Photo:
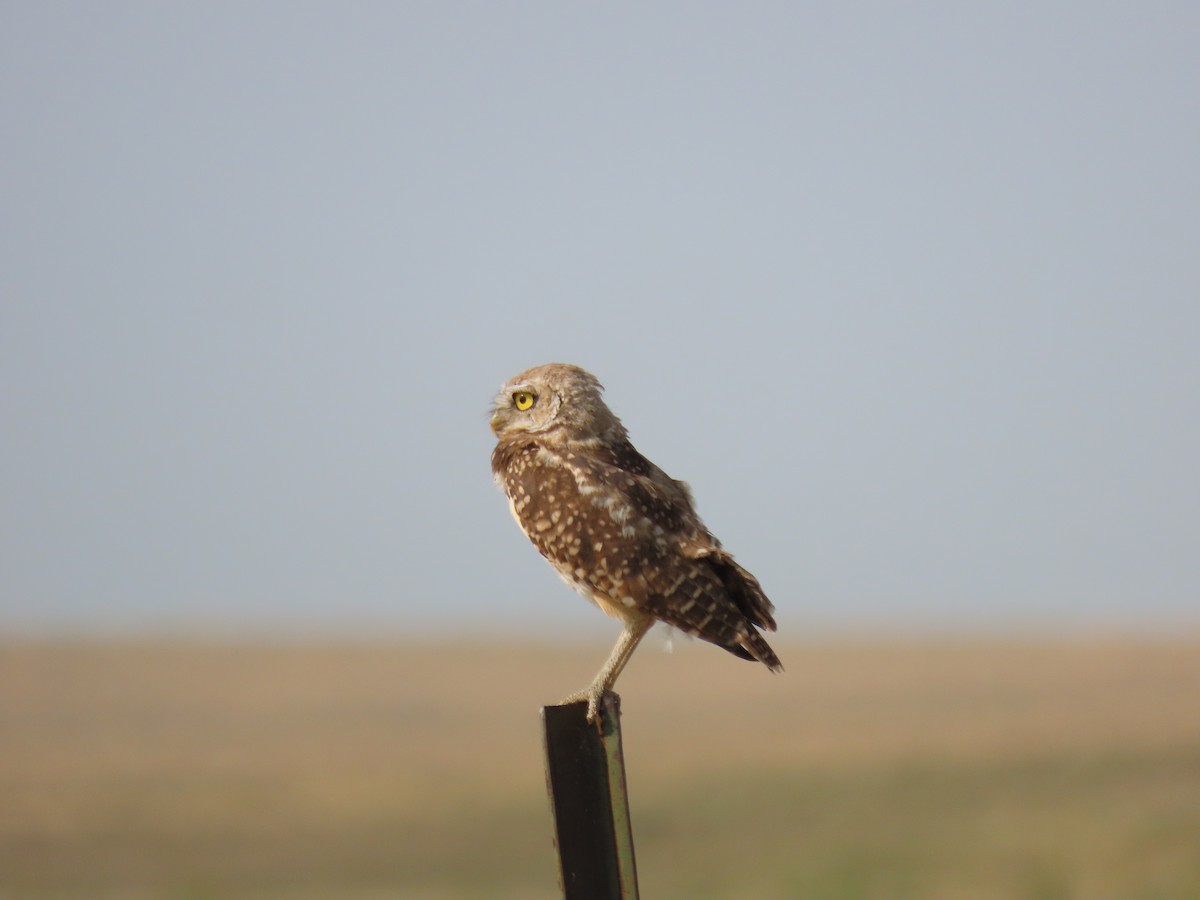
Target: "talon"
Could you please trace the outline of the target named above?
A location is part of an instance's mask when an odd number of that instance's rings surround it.
[[[560,705],[565,705],[583,702],[587,702],[586,721],[602,729],[602,717],[599,708],[605,694],[612,692],[602,688],[589,687],[589,689],[571,694],[560,701]]]

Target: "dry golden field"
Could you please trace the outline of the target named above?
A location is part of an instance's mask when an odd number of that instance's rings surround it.
[[[622,679],[624,742],[643,898],[914,898],[1136,900],[1200,898],[1200,637],[1158,640],[821,642],[778,647],[788,671],[777,677],[703,644],[685,643],[669,655],[649,639]],[[557,887],[542,764],[538,707],[584,685],[609,648],[384,642],[14,642],[0,643],[0,898],[417,898],[553,898]]]

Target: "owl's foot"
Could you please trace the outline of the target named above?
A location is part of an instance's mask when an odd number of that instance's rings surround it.
[[[637,645],[655,621],[651,615],[640,615],[625,621],[621,634],[608,659],[587,689],[573,694],[562,700],[563,704],[587,701],[587,721],[601,727],[599,708],[605,694],[611,694],[615,702],[619,704],[619,696],[611,688]]]
[[[564,705],[586,701],[587,705],[586,721],[600,726],[600,714],[599,707],[605,695],[609,694],[619,702],[619,696],[614,692],[608,691],[603,684],[592,684],[588,689],[574,693],[563,699],[559,704]]]

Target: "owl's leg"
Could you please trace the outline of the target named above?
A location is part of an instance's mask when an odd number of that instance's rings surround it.
[[[625,621],[622,631],[609,657],[589,687],[583,691],[574,693],[560,702],[564,704],[586,700],[588,705],[587,710],[587,722],[598,722],[598,706],[603,695],[610,690],[639,643],[655,621],[651,616]]]

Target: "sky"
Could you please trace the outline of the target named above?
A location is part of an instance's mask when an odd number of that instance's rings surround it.
[[[0,21],[0,632],[334,632],[402,635],[615,636],[616,626],[565,587],[516,528],[490,474],[489,401],[508,376],[545,361],[574,362],[596,373],[639,450],[692,488],[706,523],[773,597],[783,641],[830,632],[1170,630],[1200,625],[1200,10],[1187,3],[282,3],[6,3]]]

